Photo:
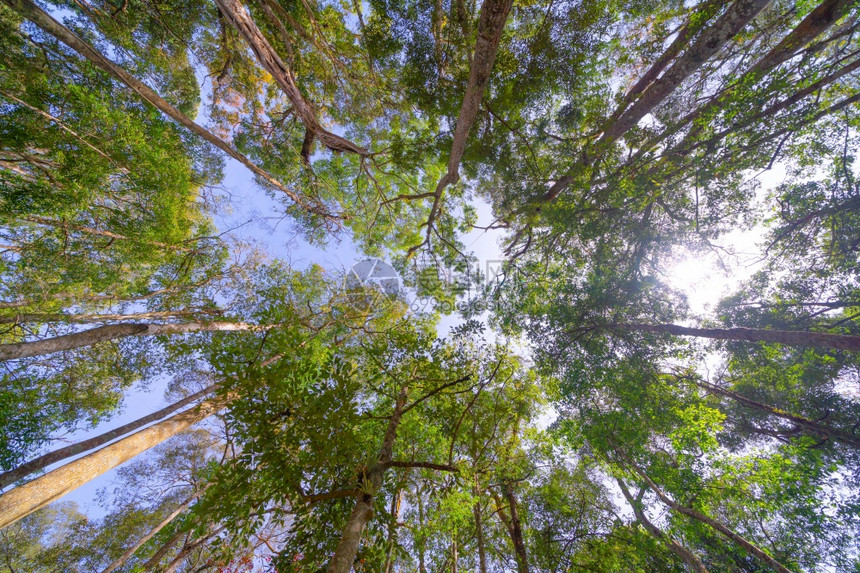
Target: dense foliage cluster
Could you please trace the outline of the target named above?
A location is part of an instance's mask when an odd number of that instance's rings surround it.
[[[0,571],[69,572],[78,571],[581,572],[860,572],[860,177],[854,164],[860,136],[860,6],[856,0],[352,0],[1,0],[0,13],[0,378]],[[333,249],[346,240],[370,257],[389,259],[404,281],[399,292],[312,265],[297,269],[281,245],[254,246],[214,221],[232,205],[220,189],[226,168],[238,169],[278,206],[308,245]],[[670,278],[680,255],[730,257],[725,238],[752,229],[761,238],[755,272],[702,312]],[[475,267],[464,236],[475,230],[501,237],[505,258],[496,281],[468,284],[480,297],[458,305],[454,328],[440,335],[441,312],[414,312],[408,298],[418,295],[453,309],[464,285],[439,278]],[[131,421],[117,426],[125,398],[165,387],[169,405]],[[57,499],[122,464],[100,495],[102,512]]]

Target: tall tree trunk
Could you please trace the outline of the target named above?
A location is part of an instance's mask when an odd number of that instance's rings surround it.
[[[158,564],[164,557],[180,540],[183,536],[187,536],[187,532],[181,531],[177,531],[170,537],[142,567],[142,571],[155,571]]]
[[[97,436],[82,441],[50,452],[36,458],[0,475],[0,489],[31,474],[70,457],[92,450],[128,433],[167,416],[177,410],[214,391],[218,385],[212,385],[204,389],[155,412]]]
[[[514,549],[517,563],[518,573],[529,573],[528,557],[524,541],[520,519],[514,489],[512,484],[503,484],[502,488],[506,501],[508,502],[510,514],[510,526],[509,530]]]
[[[1,0],[8,6],[80,54],[97,67],[106,72],[126,85],[148,102],[169,117],[195,134],[223,151],[232,158],[240,162],[257,176],[285,194],[299,206],[309,211],[331,218],[326,208],[321,205],[310,205],[306,199],[287,187],[268,172],[259,167],[229,144],[192,120],[160,96],[152,89],[106,57],[39,7],[31,0]]]
[[[621,479],[616,480],[624,496],[633,510],[636,518],[652,536],[661,541],[665,542],[674,553],[675,553],[697,573],[709,573],[698,557],[678,542],[658,528],[648,519],[642,510],[641,500],[633,497],[628,489]]]
[[[47,354],[89,346],[102,342],[133,336],[173,335],[199,332],[256,331],[266,330],[273,327],[245,323],[227,322],[212,322],[206,323],[196,322],[194,323],[156,324],[128,323],[107,325],[80,332],[55,337],[37,341],[0,345],[0,361],[16,359]]]
[[[373,497],[382,485],[383,476],[388,464],[391,460],[398,427],[401,420],[407,397],[407,390],[405,387],[397,397],[394,410],[390,418],[376,462],[365,474],[373,492],[363,492],[358,498],[345,527],[340,541],[327,569],[328,573],[348,573],[351,569],[360,544],[361,535],[366,525],[373,516]]]
[[[100,573],[111,573],[122,565],[141,547],[189,507],[191,503],[203,493],[202,489],[188,498],[169,515],[159,523],[130,547],[118,558]]]
[[[860,336],[840,335],[816,332],[755,329],[742,327],[736,327],[727,329],[686,327],[672,324],[648,324],[626,323],[609,326],[613,330],[634,331],[706,338],[721,340],[752,342],[762,342],[792,346],[811,347],[851,351],[860,351]]]
[[[0,496],[0,529],[5,527],[58,499],[82,485],[179,433],[223,408],[233,398],[225,397],[204,402],[191,410],[180,413],[120,440],[84,457],[67,464],[33,480],[15,488]]]
[[[416,494],[418,510],[419,527],[423,528],[425,523],[423,492],[419,484],[416,484]],[[423,539],[416,541],[418,556],[418,563],[419,573],[427,573],[425,561],[425,543]]]
[[[458,573],[458,558],[457,531],[455,527],[452,542],[452,573]]]
[[[480,105],[493,68],[502,34],[513,0],[484,0],[481,6],[476,43],[470,67],[470,75],[455,127],[451,150],[446,172],[437,183],[434,193],[434,201],[428,216],[426,238],[421,244],[410,248],[410,254],[428,242],[433,230],[433,225],[438,215],[443,193],[446,187],[459,182],[459,166],[463,156],[470,132],[476,120]]]
[[[201,308],[199,309],[191,309],[171,311],[155,311],[126,314],[79,314],[57,313],[19,313],[14,315],[0,316],[0,324],[13,324],[59,322],[81,324],[87,324],[99,322],[118,321],[139,321],[160,318],[175,318],[213,314],[220,314],[222,310]]]
[[[264,69],[271,74],[291,103],[295,114],[299,117],[311,137],[316,137],[328,148],[333,151],[354,153],[360,155],[367,155],[367,150],[342,137],[328,131],[320,125],[313,107],[304,97],[296,84],[296,80],[292,70],[283,61],[263,35],[240,0],[214,0],[224,16],[245,40]]]
[[[619,116],[617,120],[607,127],[594,146],[597,154],[620,138],[650,112],[714,55],[730,40],[743,30],[772,0],[736,0],[716,22],[702,32],[689,47],[660,78],[653,82],[628,109]],[[561,192],[571,184],[584,165],[579,164],[569,174],[558,179],[543,196],[542,201],[547,202],[555,200]]]
[[[793,572],[767,553],[728,527],[706,515],[692,508],[679,504],[667,496],[647,475],[640,467],[624,456],[634,472],[642,478],[662,502],[676,512],[689,517],[714,529],[780,573],[791,573]]]
[[[175,573],[179,566],[188,556],[191,552],[218,534],[226,528],[226,526],[221,526],[194,540],[186,543],[170,563],[164,568],[163,573]]]
[[[753,409],[787,420],[813,434],[844,443],[856,449],[860,449],[860,437],[814,421],[809,419],[753,400],[732,391],[701,381],[694,381],[695,384],[706,391],[724,396]]]
[[[485,545],[483,525],[481,506],[479,500],[473,505],[473,511],[475,520],[476,536],[477,549],[478,551],[479,573],[487,573],[487,566]]]

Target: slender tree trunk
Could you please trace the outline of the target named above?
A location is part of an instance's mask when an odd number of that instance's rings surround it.
[[[856,436],[817,422],[753,400],[732,391],[705,382],[693,380],[695,384],[706,391],[724,396],[753,409],[784,419],[793,423],[811,433],[844,443],[856,449],[860,449],[860,436]]]
[[[424,509],[423,492],[420,485],[416,484],[416,494],[418,509],[419,527],[423,528],[425,522]],[[419,541],[416,541],[418,556],[419,573],[427,573],[425,561],[425,544],[423,538]]]
[[[502,34],[513,0],[484,0],[481,6],[476,43],[470,67],[470,75],[455,127],[451,150],[446,173],[438,180],[434,195],[434,200],[427,221],[427,234],[424,242],[410,249],[412,252],[429,241],[439,209],[443,193],[446,187],[459,182],[459,166],[463,156],[470,132],[476,120],[483,96],[493,68]]]
[[[480,502],[476,502],[473,507],[473,511],[475,520],[477,550],[478,550],[479,573],[487,573],[487,566],[485,545],[483,525],[482,514]]]
[[[367,155],[367,150],[342,137],[328,131],[321,127],[312,105],[305,99],[297,85],[293,71],[283,61],[263,35],[240,0],[214,0],[224,16],[245,40],[264,69],[270,73],[292,104],[294,113],[298,116],[311,136],[319,139],[325,146],[333,151],[354,153],[360,155]]]
[[[218,385],[212,385],[153,413],[95,437],[52,451],[0,475],[0,489],[48,466],[79,454],[92,450],[128,433],[167,416],[177,410],[214,391]]]
[[[180,540],[187,533],[183,531],[176,531],[143,566],[142,571],[155,571],[158,564],[164,557]]]
[[[458,573],[458,553],[457,536],[457,532],[455,528],[452,543],[452,573]]]
[[[860,351],[860,337],[856,336],[831,334],[826,333],[802,331],[769,330],[738,327],[725,329],[707,328],[694,328],[671,324],[628,324],[611,325],[610,329],[617,330],[645,332],[735,341],[752,342],[762,342],[792,346],[811,347],[851,351]]]
[[[100,573],[111,573],[122,565],[139,549],[160,531],[174,520],[178,516],[188,508],[193,501],[201,495],[204,491],[200,490],[188,498],[169,515],[124,552],[121,556],[114,561]]]
[[[213,314],[219,314],[223,311],[212,309],[204,309],[192,309],[172,311],[156,311],[127,314],[78,314],[56,313],[23,313],[7,316],[0,316],[0,324],[14,324],[58,322],[80,324],[114,321],[140,321],[161,318],[175,318]]]
[[[173,560],[164,568],[163,573],[174,573],[182,562],[184,561],[191,552],[218,534],[226,528],[226,526],[221,526],[205,535],[189,543],[186,543]]]
[[[398,427],[401,420],[407,397],[407,391],[405,387],[397,397],[394,410],[389,420],[377,461],[367,472],[366,476],[371,485],[373,494],[365,492],[360,495],[344,529],[341,539],[327,569],[328,573],[348,573],[351,569],[360,544],[361,535],[366,525],[373,515],[373,496],[380,488],[387,463],[391,460]]]
[[[388,540],[388,546],[386,554],[386,559],[384,569],[384,573],[392,573],[394,562],[394,548],[396,543],[397,533],[397,523],[400,511],[402,494],[402,489],[398,489],[397,493],[392,499],[390,511],[391,515],[391,519],[389,523]]]
[[[711,527],[771,567],[781,573],[791,573],[793,572],[767,553],[723,524],[696,510],[682,505],[669,498],[645,473],[641,468],[627,458],[628,463],[636,474],[642,478],[661,501],[673,510]]]
[[[83,56],[93,64],[123,83],[160,111],[195,134],[221,150],[244,165],[258,177],[284,193],[298,205],[305,209],[328,217],[332,217],[323,206],[309,205],[307,200],[296,193],[235,149],[229,144],[192,120],[160,96],[152,89],[106,57],[39,7],[31,0],[1,0],[8,6]]]
[[[509,530],[514,547],[517,564],[518,573],[529,573],[528,558],[523,536],[513,485],[505,483],[502,487],[503,493],[509,506],[510,516],[510,526]]]
[[[47,354],[89,346],[102,342],[134,336],[149,336],[185,334],[199,332],[258,331],[273,328],[269,326],[262,326],[245,323],[225,322],[212,322],[206,323],[196,322],[194,323],[156,324],[128,323],[107,325],[80,332],[55,337],[37,341],[0,345],[0,361],[16,359]]]
[[[180,413],[137,432],[86,456],[71,462],[3,494],[0,498],[0,529],[7,526],[69,493],[82,485],[179,433],[223,408],[230,401],[231,397],[226,397],[204,402],[191,410]]]
[[[109,231],[86,226],[33,215],[29,215],[20,218],[20,220],[44,226],[76,231],[86,234],[113,239],[134,242],[139,244],[180,251],[191,251],[192,249],[186,246],[179,244],[171,244],[155,241],[142,240]]]
[[[641,501],[633,497],[628,489],[621,479],[616,480],[624,496],[633,510],[637,520],[641,523],[650,534],[657,539],[666,543],[673,552],[675,553],[697,573],[709,573],[698,557],[671,537],[658,528],[647,518],[642,510]]]
[[[594,146],[598,154],[621,137],[649,113],[715,54],[730,40],[743,30],[772,0],[736,0],[716,22],[701,33],[688,48],[660,78],[653,82],[627,110],[619,116],[617,120],[607,127]],[[576,174],[584,167],[580,163],[569,174],[557,180],[542,198],[543,203],[552,201],[574,181]]]

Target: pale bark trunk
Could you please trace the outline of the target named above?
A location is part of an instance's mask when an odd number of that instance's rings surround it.
[[[198,332],[257,331],[268,329],[272,327],[245,323],[223,322],[202,323],[150,324],[131,323],[107,325],[84,331],[38,341],[0,345],[0,361],[36,356],[90,346],[102,342],[134,336],[151,336],[185,334]]]
[[[128,433],[165,417],[200,398],[214,391],[218,385],[212,385],[153,413],[95,437],[52,451],[0,475],[0,489],[48,466],[79,454],[92,450]]]
[[[445,187],[459,182],[459,166],[463,156],[470,132],[476,120],[480,105],[493,68],[502,34],[513,0],[484,0],[481,7],[474,53],[470,67],[470,75],[455,127],[452,145],[446,173],[438,180],[434,195],[434,201],[428,216],[426,238],[423,244],[410,249],[410,253],[429,241]]]
[[[660,333],[722,340],[752,342],[762,342],[792,346],[815,347],[856,352],[860,350],[860,337],[856,336],[831,334],[816,332],[755,329],[742,327],[724,329],[708,328],[694,328],[671,324],[620,324],[609,327],[618,330]]]
[[[678,542],[658,528],[646,517],[641,507],[641,502],[633,497],[626,486],[620,478],[616,480],[624,496],[633,510],[636,518],[653,537],[666,543],[672,551],[676,554],[691,567],[691,569],[697,573],[709,573],[698,557]]]
[[[854,448],[860,449],[860,436],[856,436],[817,422],[747,398],[735,392],[701,381],[694,381],[695,384],[706,391],[724,396],[746,406],[777,417],[787,420],[813,434],[844,443]]]
[[[635,125],[715,54],[732,38],[742,31],[772,0],[736,0],[720,18],[697,38],[683,55],[657,80],[633,104],[614,124],[607,129],[598,141],[598,145],[608,145],[615,141]]]
[[[111,573],[121,566],[139,549],[161,530],[168,525],[178,516],[187,509],[194,500],[201,495],[202,491],[194,494],[188,498],[169,515],[135,543],[130,547],[118,558],[100,573]]]
[[[284,193],[298,205],[313,212],[326,216],[331,215],[321,206],[309,206],[306,200],[236,150],[232,146],[192,120],[160,96],[156,92],[99,52],[96,49],[60,23],[30,0],[1,0],[8,6],[83,56],[93,64],[128,86],[145,100],[178,123],[238,161],[263,180]]]
[[[702,32],[689,47],[660,78],[653,82],[637,100],[609,126],[605,130],[596,143],[595,148],[598,154],[621,137],[657,106],[710,58],[716,54],[728,41],[742,31],[772,0],[736,0],[714,24]],[[585,159],[568,174],[558,179],[543,196],[542,202],[551,202],[574,181],[576,173],[584,167]]]
[[[294,111],[310,134],[318,139],[328,148],[333,151],[354,153],[360,155],[367,155],[367,150],[342,137],[328,131],[321,127],[312,105],[305,99],[297,85],[293,71],[283,61],[263,35],[243,5],[239,0],[214,0],[224,16],[245,40],[264,69],[271,74],[291,103]]]
[[[360,544],[361,536],[365,526],[373,516],[373,496],[368,493],[363,493],[359,497],[343,531],[341,539],[327,569],[328,573],[348,573],[351,569]],[[398,396],[384,436],[376,464],[368,472],[368,477],[374,493],[379,490],[387,464],[391,460],[398,427],[400,423],[407,398],[405,387]]]
[[[170,311],[157,311],[127,314],[78,314],[56,313],[19,313],[14,315],[0,316],[0,324],[13,324],[59,322],[81,324],[114,321],[140,321],[161,318],[174,318],[205,315],[210,314],[219,314],[223,311],[216,309],[202,309],[197,309]]]
[[[823,33],[845,15],[852,6],[856,4],[856,0],[825,0],[805,17],[783,40],[753,66],[747,73],[760,77],[791,58],[795,53]]]
[[[774,568],[780,573],[791,573],[793,572],[767,553],[723,524],[696,510],[679,504],[663,493],[641,468],[629,461],[633,470],[643,479],[662,502],[675,511],[711,527],[768,565]]]
[[[513,486],[509,484],[502,485],[504,495],[509,505],[510,517],[510,524],[509,531],[514,548],[517,563],[518,573],[529,573],[528,558],[523,536],[521,524],[517,507],[517,503],[514,492]]]
[[[142,567],[142,571],[155,571],[158,564],[164,557],[179,541],[187,533],[182,531],[176,531]]]
[[[205,402],[188,411],[180,413],[137,432],[84,457],[74,461],[13,489],[0,496],[0,529],[5,527],[60,498],[86,483],[186,429],[221,409],[229,402],[230,398],[221,398]]]

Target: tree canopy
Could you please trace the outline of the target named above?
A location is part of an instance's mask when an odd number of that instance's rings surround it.
[[[408,0],[1,0],[0,13],[0,571],[68,571],[587,572],[848,572],[860,570],[860,176],[854,164],[860,141],[860,4],[852,0]],[[296,241],[254,240],[230,217],[248,207],[230,193],[239,184],[252,207],[287,222]],[[714,260],[732,279],[704,305],[694,302],[677,265],[685,258],[703,266]],[[369,261],[339,270],[306,254],[354,251]],[[63,497],[90,482],[99,484],[98,509]]]

